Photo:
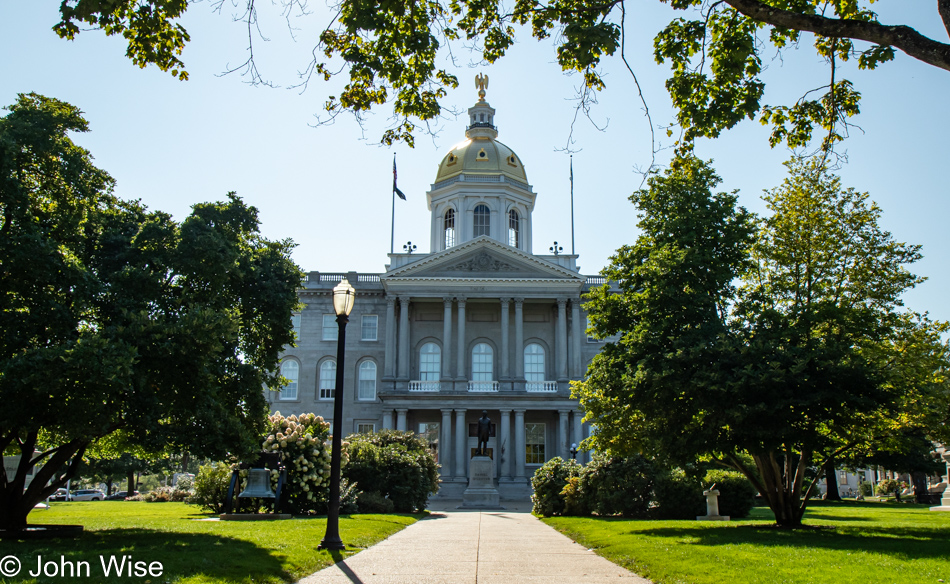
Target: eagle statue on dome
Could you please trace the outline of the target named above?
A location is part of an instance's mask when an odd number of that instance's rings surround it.
[[[486,94],[486,90],[489,84],[489,76],[479,73],[475,78],[475,84],[479,91],[478,90],[479,101],[483,102]]]

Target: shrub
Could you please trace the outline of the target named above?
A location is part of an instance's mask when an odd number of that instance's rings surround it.
[[[225,500],[232,472],[230,467],[221,462],[211,465],[201,466],[194,480],[194,492],[186,502],[198,505],[212,513],[219,514],[223,512]]]
[[[654,497],[656,506],[653,510],[654,515],[660,519],[685,519],[694,520],[697,516],[704,515],[706,511],[705,499],[702,494],[703,490],[703,482],[697,477],[689,474],[682,469],[677,468],[658,476],[654,491]]]
[[[648,516],[653,495],[656,473],[653,464],[643,456],[637,455],[625,458],[595,454],[592,460],[581,472],[581,490],[586,494],[587,502],[591,511],[600,515],[619,515],[632,518],[644,518]]]
[[[534,492],[531,497],[533,505],[532,512],[545,517],[564,514],[565,509],[565,498],[563,492],[569,478],[579,477],[582,466],[574,460],[565,461],[559,457],[554,457],[537,469],[531,480]]]
[[[874,487],[873,483],[866,481],[861,481],[858,486],[860,494],[865,497],[873,495]]]
[[[590,515],[590,511],[586,494],[583,489],[580,477],[569,477],[561,493],[565,505],[563,515],[570,516],[585,516]]]
[[[876,490],[876,494],[883,496],[890,495],[900,491],[900,484],[897,480],[891,479],[884,479],[878,483]]]
[[[393,502],[378,492],[375,491],[371,492],[363,492],[358,495],[357,502],[358,508],[360,513],[392,513],[394,510]]]
[[[439,468],[426,442],[412,432],[385,430],[372,434],[354,434],[349,437],[347,450],[349,461],[344,471],[345,478],[366,492],[376,492],[389,499],[397,512],[410,512],[425,509],[429,495],[438,492]]]
[[[710,470],[706,475],[703,481],[703,489],[709,489],[714,483],[720,494],[718,500],[719,511],[720,515],[736,518],[743,518],[748,516],[754,506],[756,490],[745,476],[741,472],[724,470]]]

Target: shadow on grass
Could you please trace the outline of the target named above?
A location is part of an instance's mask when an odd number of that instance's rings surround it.
[[[64,541],[35,541],[5,542],[0,545],[0,556],[11,555],[18,557],[24,567],[24,577],[28,568],[35,571],[38,556],[59,562],[60,556],[71,562],[82,561],[89,562],[92,580],[112,582],[118,579],[104,577],[100,556],[108,562],[110,555],[118,560],[130,555],[132,562],[162,562],[164,582],[192,576],[204,576],[210,579],[233,582],[256,581],[275,577],[287,581],[293,578],[283,567],[283,556],[247,541],[213,534],[181,533],[134,528],[129,529],[109,529],[87,532],[79,539]],[[63,577],[37,578],[36,583],[61,582]]]
[[[910,559],[945,558],[947,542],[950,530],[941,528],[875,527],[846,528],[815,530],[762,529],[761,525],[738,525],[727,528],[671,527],[645,527],[629,531],[625,534],[632,537],[640,536],[675,539],[680,544],[706,546],[723,546],[746,545],[758,547],[780,546],[785,547],[879,553],[885,555],[895,555]]]

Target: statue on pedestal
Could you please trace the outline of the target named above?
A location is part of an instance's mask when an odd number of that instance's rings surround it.
[[[483,410],[482,416],[478,421],[477,429],[478,441],[478,445],[476,451],[476,455],[483,456],[488,456],[488,443],[491,432],[491,420],[488,415],[487,410]]]

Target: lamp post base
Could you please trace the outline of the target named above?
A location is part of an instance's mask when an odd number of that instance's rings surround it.
[[[324,539],[320,544],[317,549],[320,550],[343,551],[347,549],[340,539],[328,541],[329,540]]]

